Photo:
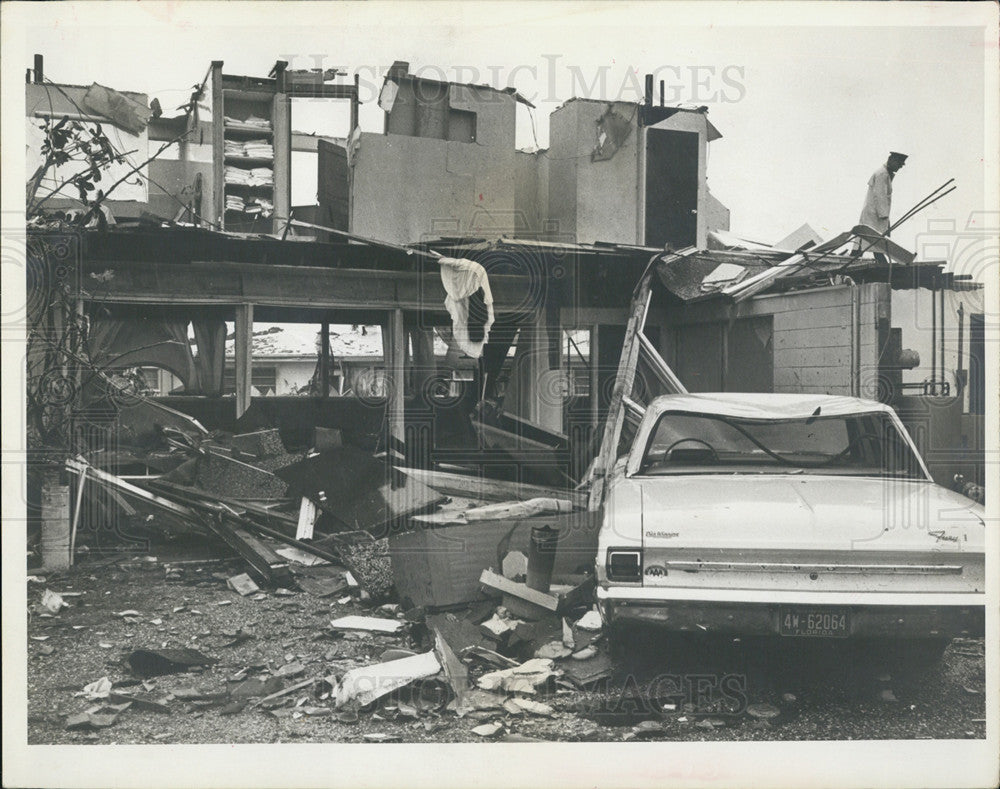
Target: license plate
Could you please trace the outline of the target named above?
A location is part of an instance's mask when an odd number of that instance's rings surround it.
[[[781,609],[779,616],[779,631],[781,636],[825,637],[840,638],[848,637],[850,630],[850,616],[848,611],[835,609],[831,610],[799,609]]]

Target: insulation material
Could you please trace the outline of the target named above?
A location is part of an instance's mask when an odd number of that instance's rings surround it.
[[[632,124],[632,119],[626,118],[609,107],[605,114],[596,122],[597,130],[596,144],[591,154],[591,162],[610,160],[623,145],[630,135]]]
[[[730,263],[721,263],[704,278],[701,283],[701,291],[710,291],[727,284],[733,283],[745,276],[747,270],[746,267]]]
[[[86,107],[96,113],[108,119],[121,128],[134,135],[138,135],[146,128],[152,111],[145,105],[115,90],[93,83],[87,91],[84,97],[83,102]]]
[[[452,344],[469,357],[480,358],[494,320],[493,300],[486,271],[481,264],[467,259],[443,257],[439,259],[442,282],[446,291],[445,306],[452,320]],[[481,309],[470,308],[481,299]]]
[[[378,98],[378,106],[385,112],[391,112],[397,95],[399,90],[399,84],[391,80],[386,80],[383,85]]]

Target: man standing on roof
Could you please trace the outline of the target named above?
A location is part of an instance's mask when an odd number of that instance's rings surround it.
[[[878,168],[868,181],[868,191],[858,224],[866,225],[888,237],[889,232],[892,195],[892,182],[896,172],[904,166],[907,155],[891,151],[886,163]],[[854,255],[860,255],[862,242],[859,238],[855,245]],[[884,263],[884,257],[879,253],[875,253],[877,259]]]

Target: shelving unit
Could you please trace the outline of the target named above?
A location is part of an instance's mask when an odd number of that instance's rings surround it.
[[[211,78],[213,125],[213,196],[214,220],[221,229],[234,232],[265,233],[280,233],[284,231],[290,214],[292,133],[291,128],[291,99],[296,98],[351,100],[351,130],[357,126],[359,85],[357,74],[352,85],[327,84],[303,72],[286,72],[287,62],[278,60],[268,78],[228,75],[222,73],[223,61],[213,61]],[[226,182],[226,167],[248,170],[266,168],[271,170],[272,183],[265,186]],[[227,210],[227,197],[231,206],[235,197],[245,201],[257,198],[270,200],[273,210],[270,217],[237,210]],[[271,156],[241,156],[226,151],[226,143],[242,145],[259,139],[272,145]],[[246,123],[251,117],[266,121],[266,125]]]
[[[223,75],[221,61],[212,61],[214,200],[217,219],[222,229],[235,232],[276,233],[282,230],[289,215],[291,138],[289,96],[282,90],[284,62],[276,64],[273,78],[254,78]],[[227,149],[227,143],[242,146],[257,141],[271,147],[271,155],[243,155]],[[233,171],[245,171],[249,184],[232,180]],[[260,206],[256,211],[245,209],[253,205]],[[251,119],[259,119],[259,123],[247,123]],[[234,203],[247,206],[239,209]]]

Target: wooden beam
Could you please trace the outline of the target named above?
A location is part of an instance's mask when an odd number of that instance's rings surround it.
[[[225,202],[224,189],[224,103],[222,83],[222,71],[223,61],[212,61],[210,82],[211,86],[212,116],[212,148],[213,154],[212,215],[207,218],[224,228],[224,206]]]
[[[79,293],[82,299],[103,304],[136,304],[235,305],[248,302],[264,306],[383,310],[397,308],[426,311],[438,308],[443,315],[445,292],[438,272],[395,271],[237,263],[225,261],[198,261],[187,264],[89,260],[84,263],[84,283],[89,273],[111,272],[111,277],[96,288]],[[531,291],[527,277],[512,275],[490,275],[490,284],[494,299],[494,310],[498,313],[525,309],[525,294]]]
[[[617,448],[625,418],[625,398],[630,395],[634,381],[640,344],[635,339],[642,330],[651,298],[651,279],[654,273],[650,267],[641,279],[632,302],[632,313],[626,326],[623,350],[612,393],[603,437],[594,467],[594,478],[591,490],[589,509],[598,509],[603,501],[605,479],[617,457]]]
[[[651,370],[656,376],[660,384],[671,393],[685,394],[688,390],[662,357],[654,345],[645,334],[640,333],[638,337],[640,345],[641,356],[648,364]]]
[[[330,379],[330,325],[329,321],[322,321],[321,329],[320,368],[319,367],[320,379],[321,397],[325,398],[329,397]]]
[[[599,357],[599,324],[595,324],[590,327],[589,336],[589,364],[590,412],[592,428],[596,431],[599,424],[600,382]]]
[[[657,254],[651,260],[637,286],[632,299],[630,316],[626,328],[622,353],[611,398],[603,437],[594,467],[594,474],[589,503],[589,510],[599,509],[603,502],[607,476],[616,460],[619,442],[628,410],[635,418],[635,408],[630,408],[626,401],[630,401],[643,340],[642,336],[652,295],[652,279],[655,274],[654,265],[659,259],[668,263],[692,254],[698,250],[694,247],[689,247],[668,257]],[[647,348],[647,357],[660,359],[654,348],[651,354]]]
[[[559,489],[525,483],[494,479],[485,477],[403,467],[397,467],[401,473],[445,495],[499,502],[518,500],[523,501],[533,498],[568,498],[577,508],[586,506],[586,494],[580,491]]]
[[[405,363],[406,353],[405,336],[403,328],[403,311],[398,308],[387,312],[386,328],[383,336],[384,354],[388,387],[388,412],[389,444],[388,448],[390,457],[402,458],[402,449],[405,445],[404,409],[405,405]]]
[[[236,309],[235,334],[235,366],[236,388],[236,418],[242,416],[250,406],[252,389],[252,343],[253,321],[253,304],[240,304]]]
[[[290,218],[291,176],[291,114],[290,101],[287,94],[279,92],[274,95],[272,107],[273,144],[274,158],[274,185],[273,189],[274,207],[272,233],[280,234]]]
[[[279,555],[267,544],[258,537],[245,531],[238,520],[221,516],[215,517],[209,515],[200,520],[211,532],[228,545],[247,562],[255,579],[259,582],[281,586],[292,582],[288,562]]]
[[[360,77],[358,73],[354,74],[354,90],[351,99],[350,127],[349,138],[358,126],[359,114],[359,97]]]

